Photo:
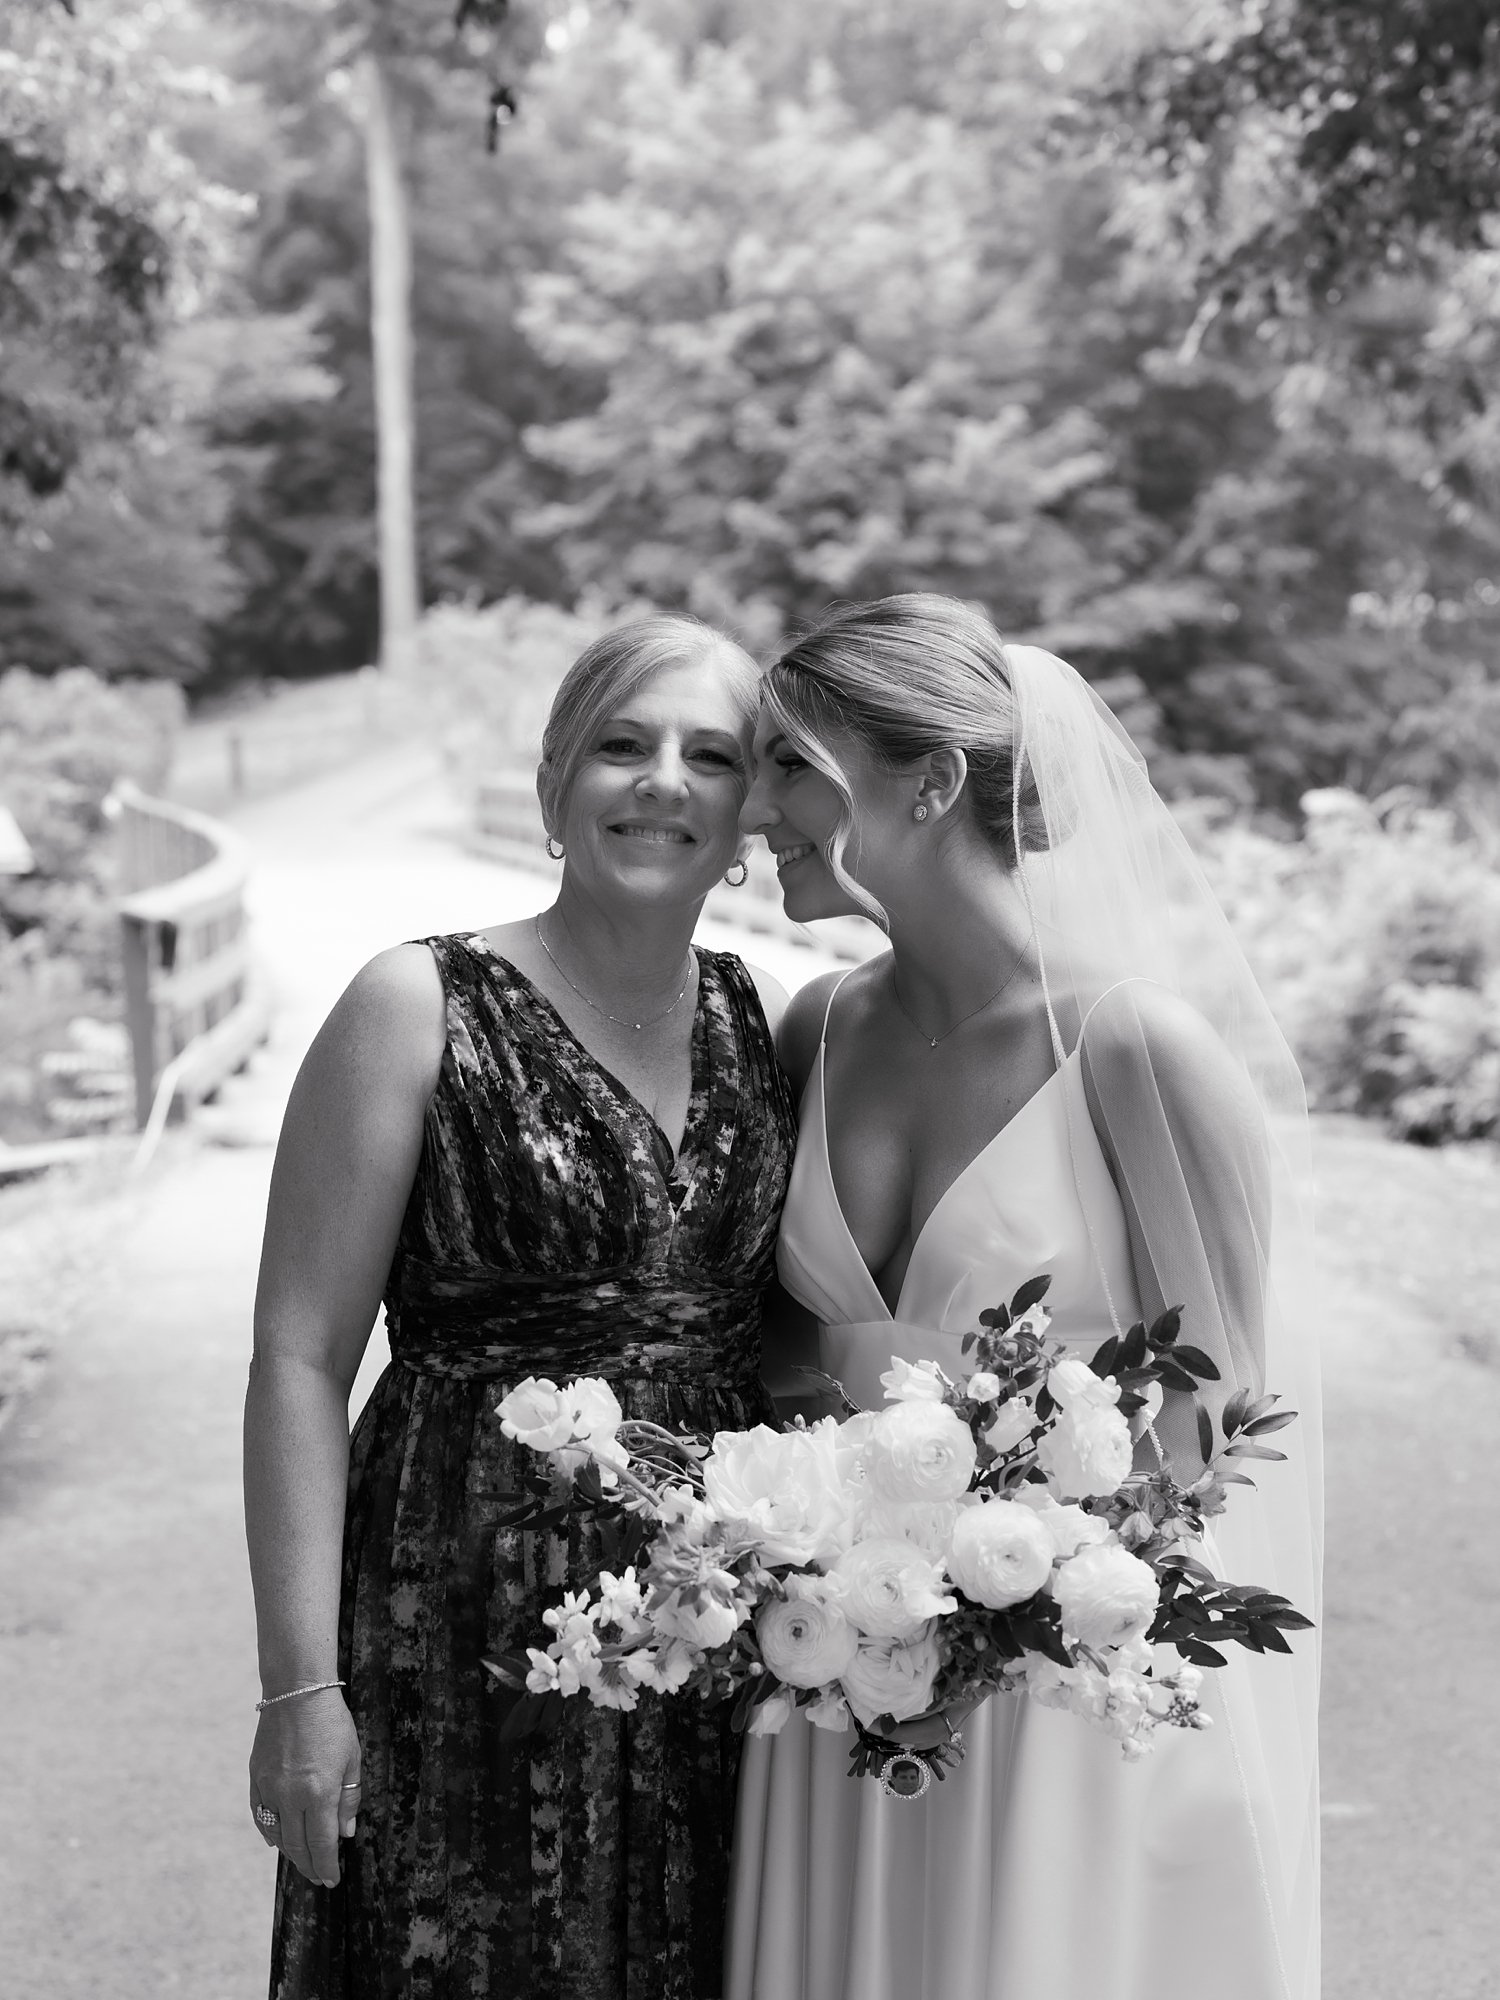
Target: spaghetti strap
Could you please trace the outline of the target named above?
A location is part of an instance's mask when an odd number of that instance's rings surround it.
[[[1081,1020],[1075,1048],[1081,1048],[1085,1032],[1094,1013],[1104,1000],[1127,984],[1136,983],[1158,983],[1150,980],[1149,974],[1135,974],[1126,976],[1114,982],[1094,998]]]
[[[856,969],[853,965],[845,968],[830,991],[826,1005],[819,1043],[819,1053],[825,1052],[828,1028],[833,1002],[847,977]]]

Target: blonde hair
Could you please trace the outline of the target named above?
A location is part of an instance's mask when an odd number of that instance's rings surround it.
[[[1017,706],[1000,635],[986,615],[960,600],[929,593],[906,593],[834,609],[772,664],[761,683],[764,705],[791,746],[832,783],[844,806],[825,853],[843,890],[879,922],[885,911],[849,874],[844,857],[858,820],[854,791],[829,742],[841,733],[856,739],[884,769],[899,770],[940,749],[962,748],[969,766],[964,791],[971,823],[1010,868],[1022,853],[1047,847],[1047,832],[1029,768],[1016,769]]]
[[[662,671],[678,667],[722,660],[725,682],[741,710],[746,735],[753,731],[759,707],[760,668],[735,641],[692,616],[660,614],[616,627],[591,643],[568,670],[554,698],[543,735],[537,787],[544,820],[551,832],[560,829],[574,779],[590,738],[601,723]]]

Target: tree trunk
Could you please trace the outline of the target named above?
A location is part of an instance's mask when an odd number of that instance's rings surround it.
[[[398,672],[412,665],[419,600],[413,472],[414,442],[410,226],[403,158],[390,87],[378,53],[371,52],[365,60],[365,138],[371,249],[371,321],[377,438],[380,595],[380,665]]]

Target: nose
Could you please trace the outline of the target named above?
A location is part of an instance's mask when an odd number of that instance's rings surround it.
[[[754,776],[739,815],[740,830],[746,835],[763,834],[780,820],[780,813],[771,800],[769,778],[763,769]]]
[[[636,790],[640,795],[662,801],[684,799],[688,790],[688,772],[680,744],[669,738],[662,738],[648,766],[637,781]]]

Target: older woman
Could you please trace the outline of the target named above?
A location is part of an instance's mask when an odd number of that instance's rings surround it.
[[[549,848],[564,864],[557,900],[527,921],[395,947],[358,974],[313,1044],[289,1103],[270,1199],[246,1417],[247,1514],[264,1696],[251,1764],[251,1805],[264,1836],[281,1850],[271,1982],[276,2000],[505,1995],[508,2000],[705,2000],[717,1995],[737,1747],[722,1713],[650,1700],[628,1715],[570,1703],[559,1735],[511,1746],[499,1738],[511,1698],[485,1674],[483,1657],[537,1643],[542,1613],[602,1555],[592,1526],[517,1530],[504,1524],[524,1453],[502,1435],[496,1401],[527,1375],[607,1377],[628,1415],[710,1431],[760,1419],[759,1323],[792,1147],[793,1115],[754,976],[735,957],[693,949],[691,935],[711,884],[744,864],[737,826],[758,689],[754,663],[721,636],[689,620],[657,618],[613,632],[582,655],[563,684],[548,725],[538,783]],[[346,1399],[382,1299],[393,1355],[350,1439]]]

